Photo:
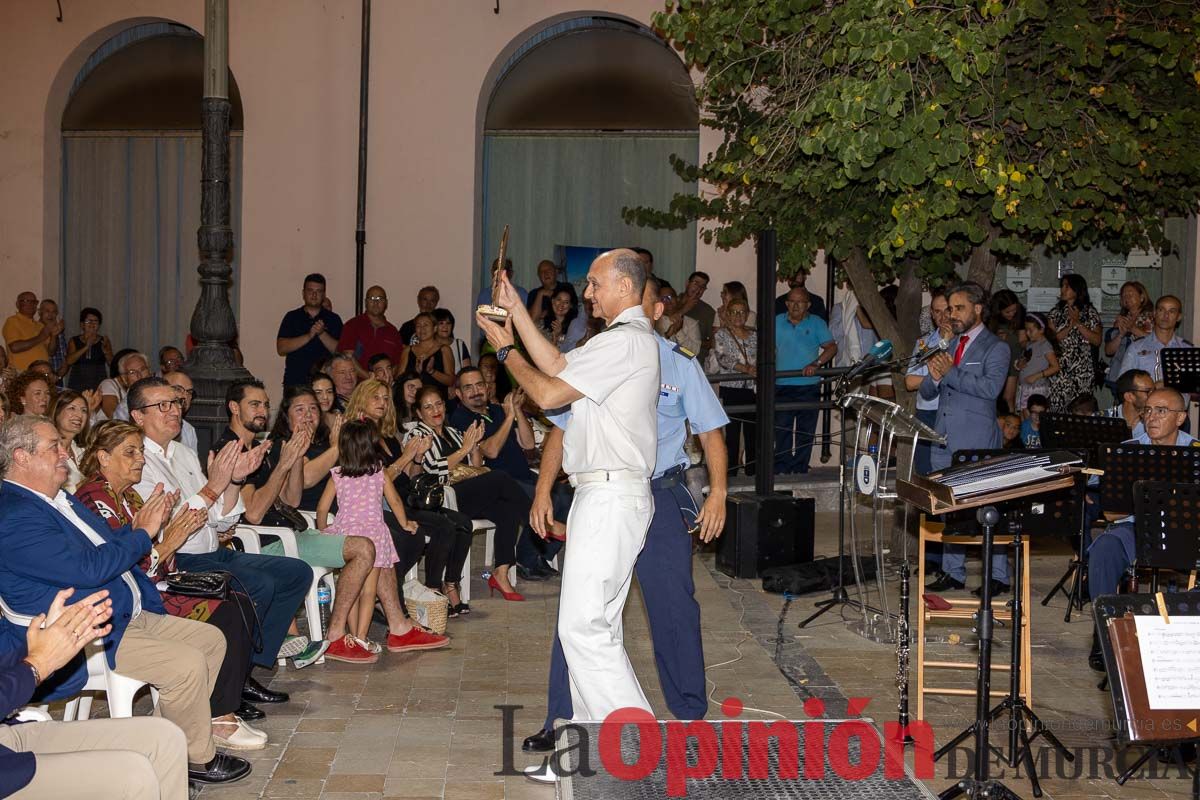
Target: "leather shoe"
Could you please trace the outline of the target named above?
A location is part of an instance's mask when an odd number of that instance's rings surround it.
[[[1107,672],[1098,634],[1094,629],[1093,631],[1092,645],[1089,652],[1088,661],[1089,666],[1092,670],[1103,673]]]
[[[559,570],[557,569],[547,561],[545,559],[541,559],[538,565],[538,571],[541,572],[549,577],[555,576],[559,574]]]
[[[965,588],[965,584],[947,574],[944,573],[935,580],[926,586],[926,590],[934,592],[941,592],[951,590],[960,590]]]
[[[243,700],[238,709],[234,712],[237,717],[244,721],[255,721],[266,717],[266,713],[257,707]]]
[[[534,734],[523,739],[522,747],[522,751],[527,752],[550,752],[554,750],[554,735],[552,731],[543,729]]]
[[[1004,583],[996,579],[990,579],[991,585],[991,592],[993,599],[998,598],[1009,593],[1011,589],[1010,584]],[[972,590],[972,594],[977,597],[982,597],[982,587]]]
[[[244,685],[241,698],[246,701],[269,704],[289,702],[290,697],[288,693],[273,691],[264,686],[252,677],[248,676]]]
[[[250,774],[252,768],[250,763],[245,759],[225,753],[218,752],[207,764],[202,765],[188,764],[188,777],[190,781],[206,784],[221,784],[230,783],[241,779]]]
[[[519,580],[534,582],[539,582],[547,580],[548,576],[542,572],[528,569],[519,564],[516,569]]]

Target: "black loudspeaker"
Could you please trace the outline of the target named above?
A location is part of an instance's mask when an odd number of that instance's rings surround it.
[[[739,493],[728,495],[725,527],[719,542],[716,559],[717,569],[734,578],[757,578],[764,569],[813,561],[815,500],[811,498],[797,498],[785,493],[766,495]]]

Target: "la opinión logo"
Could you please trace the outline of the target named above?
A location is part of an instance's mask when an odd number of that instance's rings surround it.
[[[600,724],[596,750],[602,770],[623,781],[643,781],[664,764],[667,797],[686,797],[688,780],[717,778],[728,780],[824,780],[830,772],[845,781],[861,781],[882,771],[886,780],[906,779],[903,749],[910,743],[914,749],[914,776],[921,779],[934,778],[934,739],[931,725],[920,720],[904,727],[892,722],[885,723],[882,737],[874,726],[863,719],[824,720],[824,702],[813,697],[803,703],[810,720],[739,720],[745,706],[739,698],[729,698],[720,705],[726,720],[660,721],[641,708],[617,709]],[[569,745],[548,756],[557,775],[587,778],[598,774],[592,765],[591,728],[569,722],[555,730]],[[524,706],[496,705],[502,714],[504,752],[502,769],[496,776],[524,774],[515,768],[515,713]],[[622,736],[630,726],[637,730],[636,758],[630,763],[622,752]],[[850,698],[846,715],[859,716],[871,699]]]

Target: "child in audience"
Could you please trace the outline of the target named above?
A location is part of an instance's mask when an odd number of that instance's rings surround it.
[[[1017,414],[1009,413],[998,416],[998,422],[1002,435],[1003,442],[1002,449],[1023,449],[1020,435],[1022,420]]]
[[[1032,395],[1039,394],[1048,396],[1050,389],[1049,377],[1060,371],[1059,360],[1052,341],[1046,336],[1047,320],[1041,313],[1030,312],[1026,314],[1024,329],[1028,344],[1021,359],[1016,363],[1019,370],[1019,383],[1016,409],[1026,408],[1028,400]]]
[[[1027,399],[1026,416],[1020,427],[1020,439],[1025,449],[1037,449],[1041,447],[1040,432],[1040,415],[1046,411],[1049,406],[1049,402],[1046,396],[1041,394],[1034,394]]]
[[[363,536],[373,540],[376,555],[374,565],[351,612],[348,626],[357,644],[377,658],[383,647],[368,638],[379,580],[395,581],[394,568],[398,556],[382,512],[385,500],[402,528],[410,534],[415,534],[418,525],[406,517],[403,505],[391,481],[386,477],[381,453],[375,444],[380,436],[373,421],[347,420],[342,426],[338,437],[339,457],[317,506],[317,525],[319,529],[338,534]],[[336,495],[338,505],[336,520],[328,525],[328,515]],[[333,658],[334,649],[326,652],[326,658]]]

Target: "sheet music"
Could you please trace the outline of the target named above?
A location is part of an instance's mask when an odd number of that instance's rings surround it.
[[[1188,710],[1200,708],[1200,681],[1196,681],[1196,670],[1200,660],[1200,616],[1174,616],[1168,625],[1159,615],[1139,615],[1134,617],[1148,697],[1149,707],[1153,710]]]

